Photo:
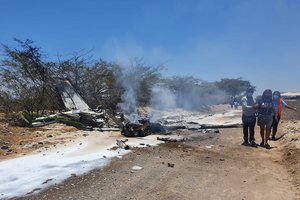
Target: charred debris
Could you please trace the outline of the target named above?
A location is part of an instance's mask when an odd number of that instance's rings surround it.
[[[120,112],[116,113],[108,109],[102,109],[99,107],[95,109],[91,109],[85,101],[74,88],[70,80],[66,79],[56,78],[56,87],[66,108],[69,111],[62,112],[44,117],[32,118],[30,114],[25,112],[21,113],[21,117],[26,124],[30,127],[39,127],[54,123],[62,123],[73,126],[79,129],[93,131],[91,130],[104,131],[120,131],[124,136],[131,137],[143,137],[155,132],[164,133],[167,131],[160,124],[156,123],[150,123],[149,119],[145,118],[141,118],[133,122],[128,119],[124,114]]]
[[[120,112],[114,113],[108,109],[102,109],[99,107],[96,109],[91,109],[85,101],[79,94],[68,79],[56,78],[56,87],[66,108],[68,111],[59,113],[45,117],[32,118],[28,113],[24,112],[20,115],[24,122],[25,121],[28,126],[33,127],[39,127],[54,123],[62,123],[73,126],[79,129],[93,131],[91,130],[102,131],[121,131],[122,135],[129,137],[143,137],[155,133],[165,134],[169,131],[180,129],[187,129],[191,130],[200,129],[210,129],[223,128],[218,126],[200,126],[189,128],[185,126],[171,125],[166,125],[162,123],[153,123],[146,117],[132,121],[131,122],[125,114]],[[218,131],[213,131],[214,133],[218,133]]]

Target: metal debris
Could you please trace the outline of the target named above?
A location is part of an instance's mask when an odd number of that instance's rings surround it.
[[[168,167],[174,168],[174,164],[172,163],[168,163]]]
[[[166,137],[157,137],[157,140],[159,140],[167,142],[177,142],[186,141],[189,139],[185,137],[176,138]]]
[[[211,125],[201,124],[191,121],[187,122],[177,119],[152,123],[147,117],[138,119],[139,120],[131,121],[122,113],[115,113],[108,109],[101,109],[100,106],[93,110],[89,106],[76,90],[68,79],[56,78],[56,87],[65,106],[69,111],[59,113],[45,117],[41,117],[32,119],[29,113],[24,112],[21,116],[28,126],[39,127],[54,123],[62,123],[73,126],[77,128],[85,130],[106,131],[121,131],[121,134],[127,137],[144,137],[153,133],[165,134],[168,131],[181,129],[190,130],[204,130],[203,133],[210,132],[219,133],[218,128],[230,128],[239,126],[235,124],[225,125]],[[186,138],[179,139],[167,138],[156,138],[159,140],[173,142],[184,141]],[[208,131],[208,128],[215,130],[213,131]]]
[[[118,147],[122,149],[129,150],[130,148],[130,146],[126,144],[125,143],[129,140],[128,139],[124,140],[115,140],[118,142],[116,143]]]
[[[144,168],[136,165],[132,167],[132,170],[138,171],[143,169]]]

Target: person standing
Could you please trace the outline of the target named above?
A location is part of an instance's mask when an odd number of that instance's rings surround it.
[[[232,95],[229,102],[229,103],[231,107],[231,109],[233,109],[234,101],[234,99]]]
[[[271,127],[272,131],[272,140],[274,140],[276,139],[275,136],[277,132],[278,125],[281,118],[281,114],[282,114],[283,107],[285,107],[292,110],[297,111],[297,109],[289,106],[286,102],[281,99],[281,95],[279,91],[274,91],[273,94],[273,102],[276,113],[277,114],[273,115],[273,122]],[[277,120],[275,120],[275,116],[277,116]]]
[[[255,108],[255,103],[253,97],[254,89],[255,88],[251,87],[246,90],[246,96],[243,97],[241,101],[242,105],[242,114],[243,132],[243,136],[244,142],[241,144],[244,145],[249,145],[249,144],[254,147],[256,147],[255,139],[254,134],[255,134],[254,129],[256,123]]]
[[[270,149],[270,144],[269,146],[268,141],[270,134],[270,132],[273,120],[273,115],[275,116],[274,119],[276,121],[278,120],[276,114],[272,98],[272,91],[269,89],[268,89],[264,91],[262,96],[260,100],[257,102],[258,114],[258,118],[257,123],[260,127],[260,132],[262,140],[261,144],[260,145],[268,149]]]
[[[238,109],[238,101],[237,97],[234,97],[234,108],[237,109]]]

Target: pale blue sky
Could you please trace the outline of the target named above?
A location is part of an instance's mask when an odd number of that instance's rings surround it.
[[[0,43],[14,45],[12,38],[32,39],[50,58],[55,59],[57,54],[67,56],[82,49],[92,49],[93,57],[127,64],[135,57],[143,57],[146,63],[153,65],[165,64],[167,70],[163,72],[165,76],[182,75],[191,75],[209,81],[214,81],[223,78],[232,78],[243,77],[256,85],[259,92],[267,88],[283,91],[300,91],[300,1],[296,0],[198,0],[194,1],[180,0],[88,0],[0,0]]]

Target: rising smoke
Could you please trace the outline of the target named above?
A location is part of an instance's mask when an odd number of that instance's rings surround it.
[[[117,77],[118,77],[118,83],[124,90],[124,92],[121,97],[122,102],[118,104],[118,108],[123,112],[128,115],[128,119],[131,121],[136,121],[137,119],[138,114],[137,109],[137,89],[141,81],[138,78],[133,72],[135,70],[125,70],[125,68],[122,68],[120,72]]]
[[[201,111],[209,109],[209,105],[218,104],[226,102],[227,95],[222,91],[217,88],[214,83],[203,82],[193,80],[193,78],[189,77],[177,77],[169,80],[168,84],[163,84],[157,85],[153,88],[152,92],[152,96],[149,117],[150,115],[151,121],[155,121],[161,118],[161,111],[176,109],[176,112],[180,112],[180,110],[193,111]]]
[[[174,109],[178,109],[178,108],[191,111],[200,111],[208,108],[209,105],[222,103],[226,101],[227,96],[223,91],[219,90],[217,86],[213,83],[204,82],[199,80],[192,77],[175,77],[171,79],[166,79],[162,80],[151,86],[150,107],[148,115],[154,121],[159,118],[158,113],[152,111],[161,111]],[[138,111],[137,92],[139,87],[142,82],[142,77],[136,74],[136,70],[122,70],[122,72],[119,76],[119,84],[121,84],[124,89],[124,92],[122,96],[122,102],[117,106],[128,115],[129,120],[133,121],[137,121]]]
[[[197,111],[205,109],[209,105],[221,103],[225,102],[226,95],[223,91],[219,90],[217,86],[213,83],[198,80],[192,77],[173,77],[175,78],[169,79],[162,84],[153,88],[153,95],[151,103],[151,107],[158,109],[162,109],[179,108],[192,111]]]
[[[156,84],[152,89],[152,98],[150,102],[150,106],[155,109],[160,110],[174,109],[178,107],[177,104],[177,99],[174,92],[172,91],[168,88],[162,85]]]

